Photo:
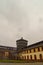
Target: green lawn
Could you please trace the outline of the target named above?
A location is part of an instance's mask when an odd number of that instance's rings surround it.
[[[28,63],[26,62],[31,63],[36,63],[38,61],[31,61],[19,60],[0,60],[0,63]]]
[[[0,62],[1,62],[4,63],[2,62],[7,63],[25,63],[25,61],[23,60],[0,60]]]

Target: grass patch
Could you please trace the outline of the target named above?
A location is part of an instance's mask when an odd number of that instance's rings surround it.
[[[25,63],[25,61],[23,60],[0,60],[0,63]]]
[[[39,62],[43,62],[43,61],[32,61],[20,60],[0,60],[0,63],[34,63]]]

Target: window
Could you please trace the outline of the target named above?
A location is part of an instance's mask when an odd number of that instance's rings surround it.
[[[43,52],[43,48],[42,46],[42,50]]]
[[[39,55],[40,59],[41,61],[42,59],[42,54]]]
[[[26,56],[24,56],[25,61],[26,60]]]
[[[43,47],[39,47],[40,51],[43,51]]]
[[[5,55],[6,57],[9,56],[9,52],[5,52]]]
[[[34,57],[35,61],[37,58],[35,54]]]
[[[28,50],[28,53],[30,53],[30,50]]]
[[[28,49],[27,52],[28,54]]]
[[[40,51],[40,48],[38,48],[38,51]]]
[[[29,59],[29,55],[27,55],[27,61]]]
[[[32,55],[30,55],[30,59],[32,60]]]

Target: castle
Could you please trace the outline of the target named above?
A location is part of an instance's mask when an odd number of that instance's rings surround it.
[[[18,59],[22,60],[35,61],[43,61],[43,41],[38,42],[31,45],[27,45],[28,43],[28,41],[23,39],[23,36],[22,38],[16,41],[17,48],[13,47],[0,46],[0,59],[10,59],[14,60],[15,59],[20,60]]]

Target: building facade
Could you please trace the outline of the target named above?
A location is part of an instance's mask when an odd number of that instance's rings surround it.
[[[16,60],[21,60],[34,61],[43,61],[43,41],[38,42],[31,45],[27,45],[28,43],[28,41],[23,39],[23,38],[20,39],[16,41],[17,47],[18,48],[5,46],[0,46],[0,59],[6,59],[13,60],[18,59]]]
[[[15,59],[16,50],[15,47],[10,47],[4,46],[0,46],[0,59],[6,59],[10,60],[11,59]]]
[[[29,60],[34,61],[43,61],[43,41],[39,41],[41,42],[38,42],[34,44],[28,46],[24,48],[20,51],[18,53],[19,58],[22,60],[26,60],[31,61]]]

